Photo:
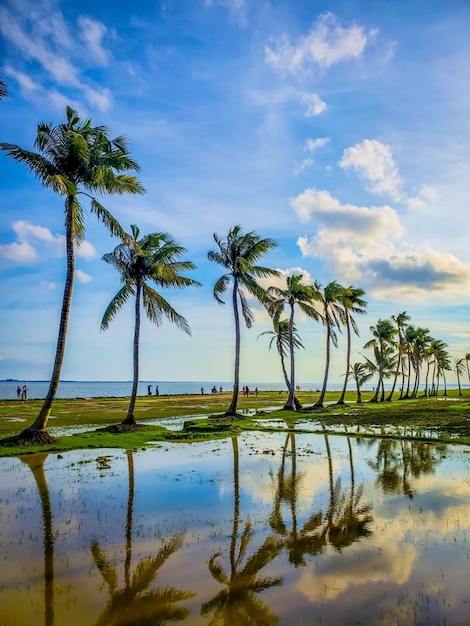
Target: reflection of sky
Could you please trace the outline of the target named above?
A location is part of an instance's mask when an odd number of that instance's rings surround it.
[[[259,596],[280,618],[280,624],[311,623],[320,616],[324,623],[347,624],[350,615],[366,624],[373,609],[377,624],[411,624],[405,610],[417,606],[418,622],[429,617],[463,623],[470,552],[466,546],[470,525],[469,459],[458,446],[425,457],[426,474],[420,474],[419,458],[409,444],[402,450],[414,455],[414,475],[406,476],[414,494],[411,499],[402,491],[403,465],[399,446],[394,446],[394,469],[400,478],[393,493],[383,493],[376,478],[377,442],[352,440],[350,449],[346,437],[295,435],[296,461],[295,521],[298,534],[314,512],[320,511],[324,530],[331,496],[329,469],[343,507],[362,491],[359,506],[371,505],[370,536],[360,538],[338,550],[327,544],[297,568],[289,563],[284,550],[262,570],[261,576],[284,577],[284,586],[266,591]],[[209,575],[207,564],[216,551],[222,568],[228,573],[230,540],[233,529],[234,493],[232,440],[164,445],[132,453],[135,477],[132,554],[133,565],[157,552],[174,533],[186,531],[183,547],[168,560],[158,577],[158,583],[193,591],[198,595],[186,604],[194,611],[184,624],[206,624],[199,615],[200,605],[218,592],[221,586]],[[44,468],[53,511],[55,573],[57,622],[73,626],[94,623],[106,603],[106,590],[90,554],[90,544],[95,539],[116,568],[119,581],[122,585],[129,484],[127,453],[111,449],[48,455]],[[43,544],[41,504],[31,469],[18,459],[1,459],[0,464],[0,554],[1,606],[9,609],[7,624],[37,623],[35,610],[41,612],[43,588]],[[240,506],[239,534],[250,518],[253,534],[242,563],[261,546],[272,530],[270,524],[286,433],[245,433],[238,438]],[[279,509],[288,534],[293,532],[292,490],[286,490]],[[283,478],[292,486],[293,461],[288,440]],[[106,455],[109,467],[103,469],[96,459]],[[325,449],[329,441],[331,468]],[[426,607],[422,595],[429,597]]]

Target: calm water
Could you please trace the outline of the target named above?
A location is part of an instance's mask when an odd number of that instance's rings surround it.
[[[468,584],[470,569],[470,469],[468,448],[399,440],[367,439],[286,433],[244,433],[236,440],[161,446],[133,453],[105,450],[31,456],[0,460],[0,624],[15,626],[24,624],[81,626],[96,625],[163,624],[170,620],[188,625],[341,625],[404,626],[414,624],[469,625],[470,617]]]
[[[132,381],[119,381],[115,382],[103,381],[62,381],[59,386],[56,398],[110,397],[123,397],[130,396],[132,388]],[[147,386],[151,384],[151,393],[155,394],[155,386],[158,385],[160,395],[187,394],[200,394],[201,387],[209,394],[213,386],[227,390],[233,389],[233,382],[221,381],[177,381],[173,382],[147,381],[141,381],[138,388],[138,395],[147,395],[148,391]],[[0,381],[0,399],[15,399],[17,395],[17,386],[28,385],[28,398],[44,398],[48,392],[49,382],[43,381]],[[240,385],[248,384],[253,391],[257,386],[259,390],[286,390],[285,384],[273,382],[265,383],[247,381]],[[314,390],[320,387],[322,383],[300,383],[302,390]],[[342,389],[342,385],[332,383],[327,387],[331,390]]]

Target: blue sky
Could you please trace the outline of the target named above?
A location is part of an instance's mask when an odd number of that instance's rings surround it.
[[[207,251],[214,247],[213,232],[223,235],[236,224],[279,242],[265,263],[286,273],[299,272],[324,285],[333,280],[367,290],[368,314],[359,320],[362,336],[355,341],[353,359],[357,360],[376,320],[407,310],[414,324],[428,328],[432,336],[447,342],[454,357],[470,351],[469,311],[470,257],[467,216],[470,193],[469,155],[470,141],[470,4],[462,0],[317,1],[297,0],[179,0],[106,3],[6,0],[0,8],[0,72],[10,92],[0,103],[0,139],[32,149],[38,121],[61,123],[68,104],[97,124],[109,126],[111,136],[127,135],[147,193],[140,197],[108,197],[103,202],[127,230],[136,223],[142,234],[166,230],[188,251],[186,257],[199,267],[191,276],[203,284],[201,288],[164,294],[192,326],[192,338],[166,323],[159,328],[145,323],[142,330],[141,378],[152,380],[231,380],[234,333],[230,303],[221,308],[212,297],[212,288],[222,269],[207,260]],[[0,377],[49,379],[52,365],[65,269],[62,199],[40,185],[21,165],[0,154],[1,213],[0,234],[1,318]],[[87,216],[87,241],[78,252],[76,285],[62,379],[129,380],[132,376],[132,306],[123,309],[106,332],[99,332],[102,313],[120,286],[118,274],[100,258],[118,244],[92,214]],[[278,360],[260,333],[271,328],[266,314],[257,308],[254,328],[243,332],[241,377],[244,382],[282,380]],[[323,375],[324,333],[320,325],[298,318],[298,328],[306,348],[298,357],[297,378],[301,381],[320,381]],[[345,343],[340,336],[340,348],[334,355],[331,380],[342,380]]]

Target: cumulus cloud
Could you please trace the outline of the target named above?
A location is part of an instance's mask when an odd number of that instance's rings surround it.
[[[306,106],[305,117],[312,117],[317,116],[327,110],[327,105],[315,92],[310,94],[306,94],[301,98],[301,103]]]
[[[23,220],[12,222],[12,228],[16,235],[17,241],[0,246],[0,256],[19,263],[28,263],[34,261],[38,258],[37,247],[45,243],[50,250],[51,247],[56,255],[63,255],[65,252],[65,237],[62,235],[53,235],[49,229],[41,226],[35,225]],[[97,258],[97,252],[89,242],[84,241],[77,248],[77,255],[87,259]]]
[[[401,182],[398,171],[393,159],[391,147],[376,140],[370,140],[366,139],[352,147],[345,149],[342,158],[339,162],[339,166],[344,169],[351,168],[358,172],[368,183],[368,189],[373,193],[387,195],[393,199],[399,200],[401,196],[400,192]]]
[[[84,284],[88,283],[92,280],[92,276],[89,275],[79,269],[76,270],[76,275],[77,281]]]
[[[0,33],[16,50],[18,57],[39,65],[49,77],[51,84],[40,88],[39,93],[46,97],[50,91],[57,94],[57,88],[75,88],[79,94],[83,94],[88,102],[103,111],[107,111],[111,105],[111,96],[109,91],[98,88],[90,83],[89,79],[84,78],[82,68],[87,71],[90,65],[103,65],[108,62],[109,54],[102,45],[107,30],[104,25],[90,18],[79,17],[76,28],[79,36],[72,36],[61,12],[52,2],[31,2],[27,1],[0,7]],[[16,77],[22,89],[31,93],[42,81],[30,79],[15,67],[15,58],[9,58],[10,75]],[[31,75],[38,76],[37,65],[31,65]],[[51,101],[57,103],[57,98]]]
[[[285,35],[271,40],[265,47],[265,58],[266,62],[282,73],[297,73],[301,71],[307,66],[313,64],[322,68],[328,68],[340,62],[360,57],[363,53],[367,44],[368,37],[363,28],[354,24],[347,26],[343,26],[335,15],[329,11],[320,15],[308,34],[293,42]]]
[[[448,296],[460,296],[470,281],[470,268],[454,256],[424,247],[417,248],[403,240],[405,232],[395,210],[389,206],[375,207],[360,207],[349,204],[342,204],[328,192],[309,188],[291,200],[291,204],[303,222],[313,221],[317,225],[316,235],[298,237],[297,243],[304,257],[320,258],[328,263],[340,282],[349,282],[359,284],[377,297],[402,297],[422,299],[444,293]]]
[[[429,203],[437,202],[439,195],[433,186],[423,185],[416,196],[411,196],[402,191],[403,183],[393,156],[392,147],[377,140],[366,139],[344,150],[342,157],[338,164],[341,168],[354,170],[366,183],[366,188],[372,193],[385,196],[402,203],[413,209],[425,208]]]

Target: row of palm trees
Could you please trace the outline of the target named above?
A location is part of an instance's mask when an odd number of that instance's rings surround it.
[[[76,249],[85,240],[85,213],[81,198],[89,200],[90,211],[122,242],[111,252],[102,258],[118,270],[123,285],[108,305],[100,325],[104,330],[127,301],[133,296],[135,313],[133,384],[129,408],[123,425],[135,425],[134,413],[139,375],[139,351],[140,319],[142,306],[149,320],[159,326],[165,318],[190,335],[190,325],[160,293],[159,289],[198,286],[198,282],[182,274],[195,268],[193,262],[181,260],[186,251],[167,233],[154,233],[141,237],[137,226],[131,225],[131,233],[127,233],[116,219],[97,199],[103,195],[142,194],[146,191],[134,173],[141,169],[130,155],[126,137],[109,138],[109,129],[103,126],[93,127],[90,119],[82,120],[74,109],[66,106],[66,121],[56,126],[51,123],[39,123],[33,152],[14,144],[0,143],[0,147],[10,157],[26,166],[43,184],[65,199],[66,275],[56,350],[50,385],[40,412],[32,425],[15,438],[14,442],[46,443],[53,440],[47,432],[47,424],[58,387],[65,348],[74,282]],[[245,233],[239,225],[229,229],[226,238],[214,233],[215,247],[207,257],[225,270],[213,287],[213,296],[219,304],[224,304],[223,295],[230,289],[234,316],[235,336],[234,381],[232,399],[224,417],[237,417],[242,318],[249,329],[255,320],[247,297],[252,296],[270,313],[288,393],[285,409],[295,411],[301,407],[295,396],[295,350],[303,347],[295,326],[295,313],[298,309],[309,318],[322,322],[325,328],[326,357],[322,388],[317,402],[310,409],[323,409],[329,373],[331,346],[338,346],[338,333],[345,329],[347,342],[344,383],[339,403],[343,405],[349,377],[353,376],[357,384],[371,373],[379,373],[374,400],[384,399],[384,380],[394,374],[394,389],[399,371],[408,384],[404,397],[415,397],[418,388],[420,367],[427,358],[423,352],[434,346],[435,356],[430,394],[437,392],[440,376],[445,370],[443,356],[438,356],[438,347],[447,348],[441,341],[432,343],[427,331],[405,324],[409,319],[404,312],[393,321],[381,319],[371,330],[373,337],[364,347],[373,349],[373,359],[366,359],[362,366],[362,380],[358,375],[358,369],[350,364],[352,333],[359,334],[354,316],[366,314],[365,290],[353,286],[345,287],[334,281],[323,287],[316,281],[310,285],[305,283],[301,274],[289,275],[282,286],[261,287],[261,280],[282,278],[278,271],[259,264],[262,258],[277,246],[274,240],[260,237],[255,231]],[[412,369],[415,375],[413,390],[409,388]],[[459,364],[458,377],[463,369]],[[289,373],[285,366],[289,359]]]

